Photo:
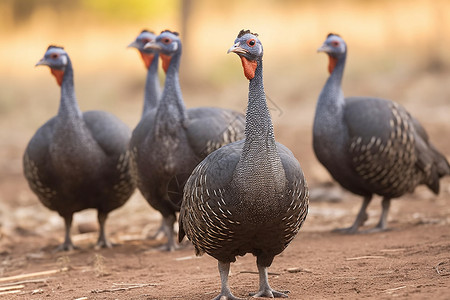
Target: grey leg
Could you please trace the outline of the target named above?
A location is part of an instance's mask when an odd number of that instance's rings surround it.
[[[106,213],[98,211],[98,219],[100,230],[99,237],[96,246],[98,248],[112,248],[112,244],[107,240],[105,233],[105,225],[108,213]]]
[[[213,300],[243,300],[245,299],[238,298],[236,297],[232,294],[228,284],[228,278],[230,266],[230,263],[226,263],[219,261],[218,262],[218,267],[221,279],[221,293]]]
[[[280,298],[286,298],[288,297],[287,293],[290,291],[276,291],[271,288],[268,281],[268,276],[267,267],[262,267],[264,266],[257,265],[259,274],[259,291],[256,293],[250,293],[251,296],[255,297],[259,297]]]
[[[57,247],[56,251],[70,251],[78,248],[74,246],[71,240],[70,229],[71,231],[72,217],[74,216],[70,215],[64,217],[65,227],[65,238],[64,243]]]
[[[385,231],[387,230],[387,218],[390,206],[390,203],[391,199],[386,197],[384,197],[382,201],[382,211],[379,222],[378,223],[375,227],[366,231],[365,232],[365,233],[369,233]]]
[[[373,196],[367,196],[369,197],[364,197],[362,205],[360,210],[352,226],[347,228],[341,228],[333,230],[335,232],[340,232],[350,234],[356,233],[357,232],[359,227],[363,225],[368,218],[368,216],[366,212],[366,210],[371,201],[372,197]]]
[[[167,243],[161,247],[159,248],[162,250],[169,251],[173,251],[177,249],[178,249],[178,245],[175,243],[174,230],[174,224],[177,218],[173,215],[171,215],[167,217],[163,217],[162,225],[162,229],[165,234],[167,237]]]
[[[157,239],[160,235],[161,234],[165,234],[164,225],[164,218],[161,222],[160,226],[154,234],[148,237],[148,239],[152,239],[153,240]]]

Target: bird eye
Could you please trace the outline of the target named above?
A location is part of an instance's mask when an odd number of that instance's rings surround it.
[[[251,47],[253,47],[256,43],[254,39],[251,39],[247,41],[247,45]]]
[[[169,44],[173,41],[169,38],[165,38],[161,41],[165,44]]]
[[[332,41],[331,44],[333,47],[337,47],[341,44],[337,41]]]
[[[54,53],[49,56],[53,59],[59,58],[57,57],[60,56],[56,53]]]
[[[143,38],[142,41],[143,44],[146,44],[151,41],[151,40],[147,38]]]

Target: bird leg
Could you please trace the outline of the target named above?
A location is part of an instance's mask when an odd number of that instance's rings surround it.
[[[335,232],[339,232],[349,234],[353,234],[357,232],[359,227],[363,225],[368,218],[368,216],[366,212],[366,210],[370,202],[371,202],[372,196],[367,196],[365,197],[364,197],[362,205],[360,210],[352,226],[351,227],[343,228],[339,228],[332,231]]]
[[[228,284],[228,278],[230,266],[230,263],[226,263],[224,262],[218,261],[218,267],[221,279],[221,290],[220,294],[213,300],[243,300],[245,299],[238,298],[236,297],[232,294]]]
[[[164,218],[161,222],[160,226],[157,230],[153,235],[146,237],[149,239],[155,240],[156,239],[162,234],[165,234],[164,225]]]
[[[390,206],[390,198],[384,197],[382,201],[382,211],[379,222],[378,223],[374,228],[366,230],[365,233],[369,233],[385,231],[387,230],[387,218]]]
[[[167,238],[167,243],[161,247],[159,248],[162,250],[169,251],[173,251],[177,249],[178,249],[178,245],[175,243],[174,230],[174,224],[176,220],[176,216],[174,215],[170,215],[166,217],[163,217],[162,225],[162,229],[165,234]]]
[[[256,293],[250,293],[250,296],[257,297],[281,298],[286,298],[289,296],[286,294],[290,292],[288,291],[276,291],[271,288],[268,281],[268,274],[267,267],[262,266],[257,264],[259,275],[259,291]]]
[[[70,233],[72,221],[72,214],[62,217],[64,218],[65,226],[65,239],[63,243],[64,244],[59,245],[56,249],[57,252],[62,251],[70,251],[76,249],[78,249],[78,247],[75,247],[72,242]]]
[[[98,219],[100,230],[99,237],[96,246],[96,248],[112,248],[113,245],[107,240],[105,233],[105,225],[108,213],[98,211]]]

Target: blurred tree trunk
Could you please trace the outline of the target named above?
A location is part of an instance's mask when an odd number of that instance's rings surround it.
[[[190,25],[189,23],[192,12],[192,8],[195,0],[182,0],[181,11],[181,32],[180,32],[183,45],[182,66],[180,72],[180,76],[183,82],[187,82],[188,84],[194,79],[195,81],[195,75],[193,76],[193,71],[192,73],[193,67],[191,64],[191,54],[189,50],[190,49]]]

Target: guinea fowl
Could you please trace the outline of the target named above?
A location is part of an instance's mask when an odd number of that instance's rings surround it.
[[[306,217],[308,208],[308,190],[300,165],[288,148],[275,141],[273,127],[264,92],[262,64],[263,48],[256,34],[242,30],[228,52],[233,52],[240,56],[245,75],[249,81],[249,93],[245,132],[245,139],[225,146],[212,153],[197,166],[186,183],[180,215],[180,224],[179,241],[186,235],[194,244],[197,256],[205,252],[218,260],[218,266],[222,284],[221,293],[214,299],[238,299],[232,294],[228,285],[228,275],[231,262],[236,261],[236,256],[251,253],[257,257],[257,265],[259,273],[259,291],[253,295],[257,297],[287,297],[286,293],[275,291],[269,286],[267,269],[271,264],[275,256],[281,253],[297,234]]]
[[[352,193],[363,196],[363,204],[352,227],[337,230],[347,233],[356,233],[368,218],[366,211],[374,193],[382,196],[382,212],[379,222],[370,232],[386,230],[387,218],[391,198],[399,197],[408,192],[413,192],[416,186],[424,183],[435,193],[439,193],[439,179],[444,176],[450,174],[450,167],[446,159],[430,142],[425,130],[416,119],[409,114],[401,105],[392,101],[377,98],[361,97],[344,98],[341,86],[347,51],[347,46],[343,39],[335,34],[330,34],[318,51],[326,53],[329,57],[329,68],[330,75],[318,99],[313,129],[313,144],[315,153],[318,159],[327,169],[335,180]]]
[[[141,121],[133,132],[130,144],[136,168],[138,187],[144,197],[154,209],[158,210],[163,215],[163,230],[168,240],[163,247],[167,250],[174,250],[176,246],[173,234],[173,228],[181,200],[185,182],[197,164],[210,153],[224,145],[243,138],[244,124],[244,115],[231,110],[205,107],[186,109],[182,97],[178,76],[182,47],[178,34],[168,31],[163,32],[143,48],[158,51],[163,61],[163,68],[166,73],[165,85],[157,108],[149,111]]]
[[[141,122],[148,111],[157,107],[159,101],[160,93],[160,85],[158,75],[158,63],[159,55],[156,51],[149,49],[144,49],[145,44],[155,39],[156,35],[152,32],[147,30],[143,30],[132,43],[129,44],[128,47],[136,48],[139,52],[146,68],[147,68],[147,73],[145,89],[144,104],[141,120]]]
[[[141,119],[137,127],[140,127],[142,131],[145,127],[146,122],[151,122],[150,117],[146,117],[146,115],[149,111],[158,107],[160,94],[160,84],[158,76],[158,67],[159,53],[152,49],[144,49],[144,46],[149,42],[153,41],[157,36],[151,31],[143,30],[134,41],[129,44],[128,47],[136,48],[139,52],[146,68],[147,68],[147,73],[144,98],[144,104]],[[139,156],[139,161],[137,156],[132,153],[131,158],[133,165],[133,170],[137,170],[139,164],[146,164],[146,156]],[[132,137],[132,144],[139,145],[146,144],[145,140],[147,136],[144,134],[137,134]],[[164,232],[164,219],[160,227],[152,238],[156,238],[161,232]],[[135,180],[139,183],[139,176],[134,173]]]
[[[135,185],[130,174],[128,144],[131,135],[129,128],[112,114],[101,111],[90,111],[82,113],[79,108],[74,91],[72,63],[66,51],[62,47],[49,46],[44,56],[35,66],[44,65],[49,66],[58,83],[61,87],[61,96],[59,109],[57,115],[40,127],[30,141],[25,151],[23,159],[24,173],[32,190],[46,207],[59,213],[65,222],[65,239],[63,244],[59,246],[58,250],[74,250],[70,234],[73,213],[89,208],[94,208],[98,210],[98,221],[100,225],[100,231],[97,246],[106,248],[111,246],[105,235],[105,224],[108,213],[124,204],[134,191]]]

